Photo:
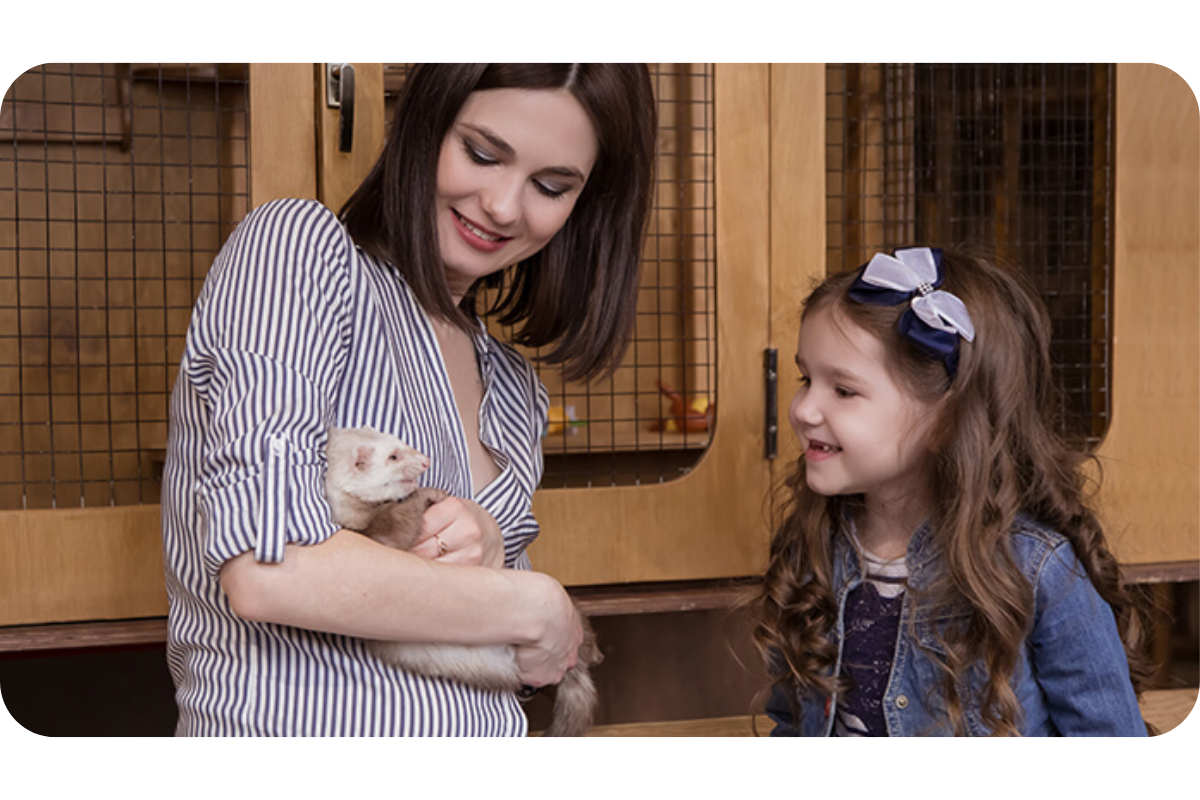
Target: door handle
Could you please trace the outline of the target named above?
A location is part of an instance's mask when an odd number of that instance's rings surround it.
[[[326,68],[326,96],[328,108],[339,108],[339,124],[338,147],[340,152],[348,153],[352,151],[355,110],[355,71],[352,64],[344,63],[327,63]]]

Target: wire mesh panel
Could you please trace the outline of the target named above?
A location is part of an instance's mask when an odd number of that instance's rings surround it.
[[[0,508],[39,508],[157,503],[166,441],[168,401],[194,300],[218,248],[247,210],[247,98],[245,65],[57,65],[41,66],[17,78],[0,107]]]
[[[560,368],[538,366],[539,374],[551,394],[551,419],[543,442],[546,459],[542,487],[634,485],[665,482],[683,475],[695,465],[709,444],[716,417],[715,230],[713,108],[713,67],[705,64],[655,64],[649,66],[659,109],[659,129],[656,196],[644,249],[636,326],[633,341],[620,369],[608,380],[576,385],[563,380]],[[384,70],[390,118],[407,70],[406,65],[386,65]],[[495,324],[492,331],[504,341],[512,334]],[[538,351],[524,351],[537,364]],[[491,298],[484,298],[479,307],[487,307]]]
[[[1048,307],[1053,323],[1052,355],[1058,382],[1068,402],[1064,430],[1095,445],[1103,435],[1109,421],[1109,316],[1112,260],[1113,74],[1111,65],[1026,64],[1020,65],[837,64],[827,66],[828,269],[834,271],[857,268],[877,251],[911,244],[981,246],[1031,275]]]
[[[643,254],[642,277],[633,342],[622,366],[611,379],[582,386],[564,382],[556,369],[541,369],[554,409],[564,409],[568,423],[560,428],[552,425],[545,441],[547,467],[543,487],[659,483],[682,476],[696,463],[709,443],[716,417],[715,312],[715,219],[713,173],[713,77],[711,64],[655,64],[650,70],[660,113],[656,194]]]
[[[157,503],[170,395],[193,301],[222,242],[248,210],[248,95],[246,65],[63,65],[45,65],[21,76],[6,94],[0,112],[0,509]],[[635,338],[624,366],[611,380],[586,386],[566,384],[557,369],[540,370],[552,396],[552,422],[546,434],[547,486],[633,484],[668,480],[690,469],[710,441],[715,409],[715,295],[713,261],[712,68],[705,65],[656,65],[652,73],[661,113],[659,185],[647,243]],[[403,65],[387,65],[386,80],[391,96],[404,78]]]

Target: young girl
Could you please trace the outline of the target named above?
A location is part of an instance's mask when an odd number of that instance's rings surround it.
[[[788,484],[792,497],[788,515],[773,539],[754,635],[774,681],[767,709],[777,735],[1146,735],[1136,696],[1151,671],[1141,652],[1141,615],[1118,582],[1118,569],[1095,515],[1083,502],[1082,453],[1068,446],[1056,427],[1057,398],[1049,359],[1050,319],[1035,293],[1017,276],[975,257],[923,247],[877,255],[860,270],[829,277],[804,302],[796,355],[801,384],[790,406],[790,420],[805,450]]]

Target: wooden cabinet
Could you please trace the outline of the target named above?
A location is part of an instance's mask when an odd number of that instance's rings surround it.
[[[707,450],[682,478],[653,485],[547,489],[537,493],[534,507],[544,532],[530,552],[537,567],[574,586],[714,579],[755,575],[765,563],[773,513],[767,499],[798,454],[785,414],[794,385],[791,365],[799,299],[825,268],[825,74],[823,65],[716,65],[713,75],[715,250],[715,390],[719,407]],[[1106,475],[1100,498],[1118,557],[1135,565],[1171,565],[1175,575],[1191,575],[1196,569],[1200,504],[1197,277],[1200,272],[1200,172],[1196,104],[1184,82],[1162,67],[1123,64],[1117,68],[1115,283],[1111,305],[1113,350],[1112,425],[1099,451]],[[158,505],[0,511],[0,626],[162,616],[167,611],[162,579]],[[321,65],[250,65],[248,206],[281,196],[315,196],[336,209],[373,162],[383,139],[382,65],[357,65],[356,142],[350,155],[336,151],[337,110],[324,108]],[[776,391],[779,457],[766,458],[764,351],[777,349],[780,374]]]

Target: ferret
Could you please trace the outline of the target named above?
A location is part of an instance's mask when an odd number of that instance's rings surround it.
[[[434,488],[418,488],[417,479],[430,465],[429,459],[394,436],[366,427],[351,429],[331,428],[327,450],[326,494],[332,509],[334,522],[395,549],[410,550],[420,536],[425,509],[448,495]],[[511,645],[461,645],[378,641],[368,641],[368,648],[381,660],[411,672],[456,680],[485,690],[513,692],[526,697],[532,690],[521,681]],[[545,732],[546,736],[583,736],[592,725],[597,694],[588,668],[603,660],[586,616],[576,607],[584,632],[576,666],[568,670],[557,687],[552,721]]]

